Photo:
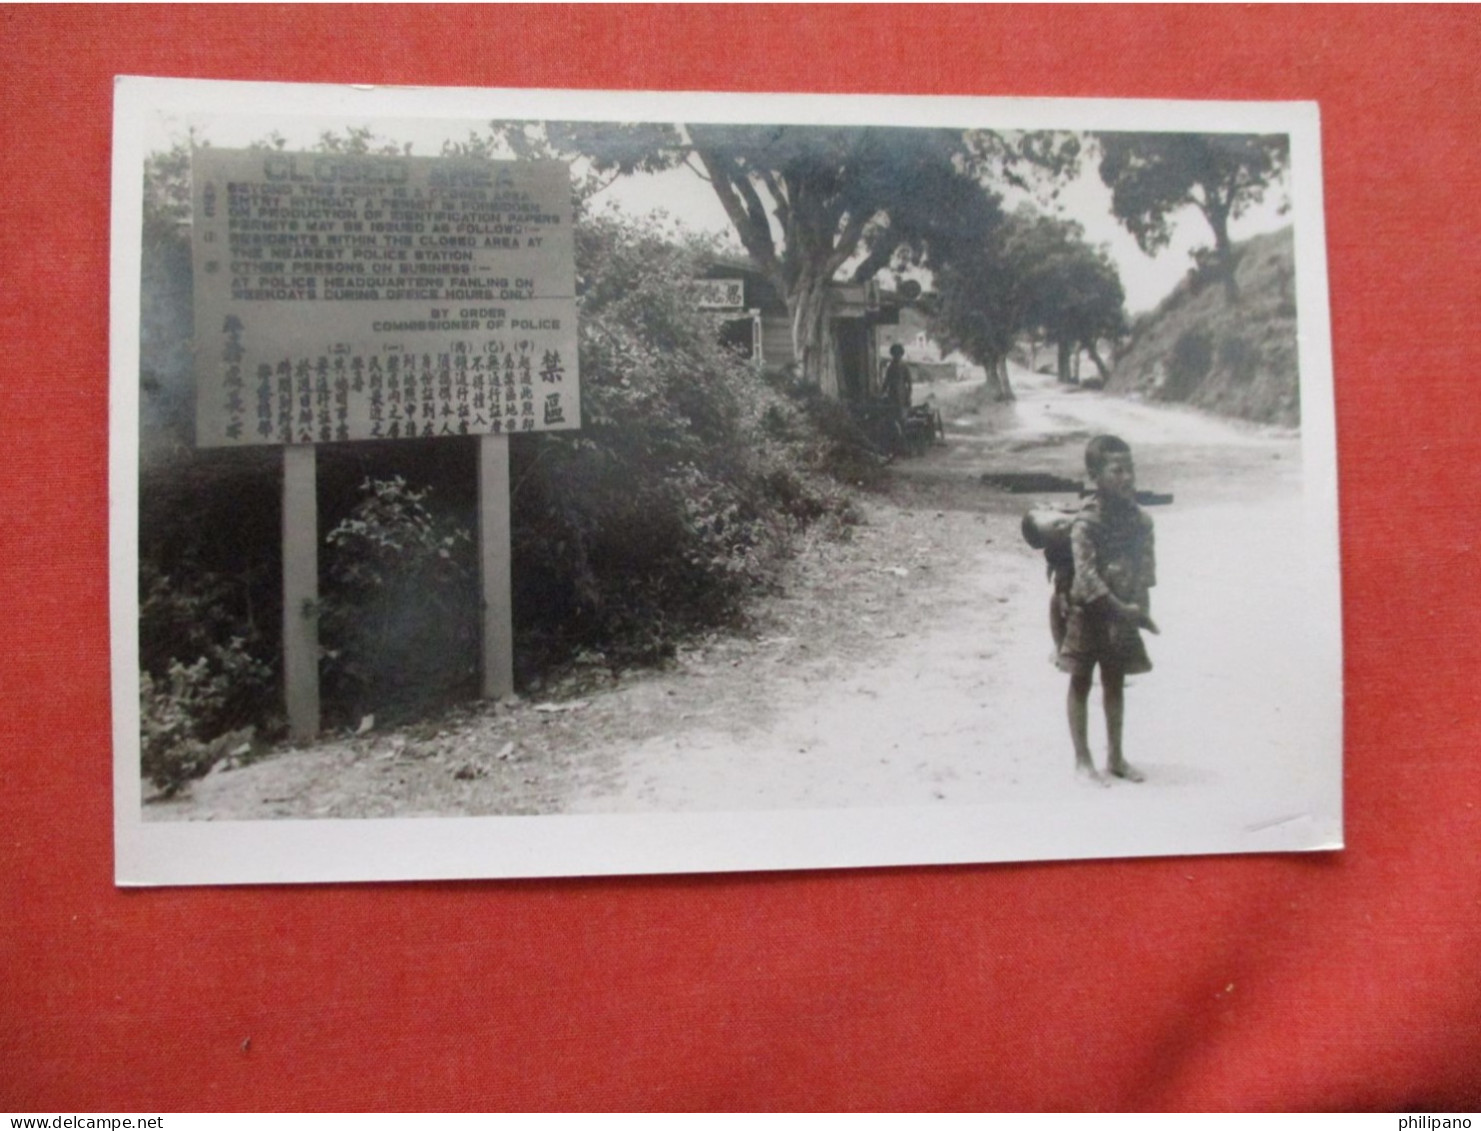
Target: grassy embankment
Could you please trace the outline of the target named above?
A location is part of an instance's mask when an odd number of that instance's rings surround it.
[[[1190,275],[1153,312],[1137,319],[1130,341],[1118,356],[1108,388],[1119,393],[1138,392],[1155,399],[1187,403],[1219,413],[1265,423],[1294,426],[1300,423],[1293,231],[1289,227],[1237,244],[1236,297],[1231,297],[1221,280]]]

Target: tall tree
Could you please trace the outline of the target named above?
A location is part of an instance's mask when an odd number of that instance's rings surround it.
[[[1214,238],[1213,261],[1233,294],[1235,264],[1228,225],[1264,198],[1267,191],[1282,179],[1289,164],[1289,138],[1284,135],[1102,133],[1095,137],[1101,152],[1099,174],[1112,193],[1112,211],[1150,256],[1169,244],[1173,215],[1188,206],[1198,209],[1208,223]]]
[[[845,272],[856,282],[866,281],[888,265],[915,262],[941,268],[972,235],[981,236],[1002,220],[997,196],[990,188],[991,174],[1015,163],[1066,164],[1079,152],[1076,139],[1026,144],[1016,138],[987,144],[981,134],[952,129],[733,125],[607,125],[551,122],[539,127],[494,123],[494,132],[516,153],[542,143],[552,152],[581,156],[595,173],[612,176],[688,165],[711,185],[752,265],[769,279],[787,301],[794,349],[803,378],[836,397],[841,383],[829,314],[829,286]]]
[[[1040,218],[1027,206],[1012,214],[995,231],[963,248],[934,272],[937,301],[932,320],[932,334],[948,349],[958,349],[986,370],[989,389],[995,401],[1013,400],[1014,395],[1007,373],[1006,361],[1018,333],[1025,329],[1031,297],[1027,281],[1036,257]]]
[[[963,249],[935,276],[939,298],[934,327],[944,344],[961,350],[987,370],[989,386],[997,400],[1013,398],[1006,371],[1007,356],[1020,335],[1031,334],[1059,346],[1060,378],[1069,379],[1069,358],[1084,345],[1105,374],[1095,343],[1124,333],[1124,292],[1115,268],[1102,250],[1086,244],[1082,227],[1075,223],[1039,214],[1033,207],[1025,204],[984,240]]]
[[[1036,265],[1030,276],[1029,289],[1031,297],[1029,319],[1037,333],[1057,347],[1059,379],[1072,381],[1071,360],[1082,348],[1088,352],[1104,382],[1110,373],[1097,345],[1103,339],[1117,340],[1127,331],[1124,290],[1118,272],[1104,251],[1085,242],[1078,225],[1067,225],[1063,244]]]

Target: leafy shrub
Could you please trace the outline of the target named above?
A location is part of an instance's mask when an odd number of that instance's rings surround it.
[[[808,403],[793,398],[721,344],[716,317],[696,308],[686,281],[696,277],[707,248],[646,223],[608,215],[582,219],[577,242],[583,428],[516,439],[514,525],[518,630],[527,658],[540,667],[587,648],[600,649],[613,663],[650,662],[671,654],[676,640],[686,632],[738,620],[747,595],[774,582],[794,530],[839,504],[837,496],[815,486],[811,471],[822,465],[833,442],[820,434]]]
[[[193,779],[203,776],[219,761],[242,744],[250,746],[257,729],[252,724],[235,731],[223,731],[221,722],[232,699],[240,695],[243,688],[268,682],[272,670],[247,652],[239,637],[211,657],[203,656],[189,665],[173,660],[163,678],[156,679],[146,670],[141,672],[141,772],[168,798]]]
[[[146,563],[141,572],[141,762],[144,775],[167,796],[208,771],[232,746],[219,741],[234,728],[243,728],[268,716],[274,685],[274,668],[260,634],[239,605],[244,588],[236,579],[208,572],[188,574],[189,582],[177,582]]]
[[[878,488],[886,481],[885,462],[881,457],[881,445],[878,438],[871,438],[850,407],[812,391],[802,397],[801,404],[805,412],[809,437],[798,445],[801,453],[800,464],[836,481],[868,489]]]
[[[389,718],[414,714],[472,692],[477,675],[480,610],[475,546],[468,528],[429,506],[432,488],[413,489],[398,475],[385,479],[367,478],[361,485],[361,502],[328,533],[327,585],[319,606],[321,643],[324,648],[325,698],[335,713],[350,719],[372,711]]]

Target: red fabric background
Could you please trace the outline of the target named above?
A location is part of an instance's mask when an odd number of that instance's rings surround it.
[[[1462,8],[354,8],[0,8],[4,213],[0,231],[0,480],[4,509],[0,834],[0,1108],[36,1110],[407,1108],[1471,1108],[1481,1106],[1481,781],[1475,476],[1481,457],[1476,118],[1481,17]],[[112,884],[106,514],[108,201],[112,76],[121,73],[323,82],[1318,100],[1322,111],[1341,473],[1346,641],[1348,849],[1343,854],[687,878],[119,892]]]

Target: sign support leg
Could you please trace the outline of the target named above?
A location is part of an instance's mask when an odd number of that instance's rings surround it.
[[[283,651],[286,706],[291,737],[296,740],[313,739],[320,729],[319,644],[317,611],[318,589],[318,532],[316,486],[316,450],[312,444],[286,445],[283,449],[282,537],[283,557]]]
[[[479,530],[478,535],[483,617],[481,650],[482,660],[482,696],[491,699],[502,699],[514,691],[513,663],[510,470],[508,436],[501,434],[480,436],[479,444],[478,493]]]

